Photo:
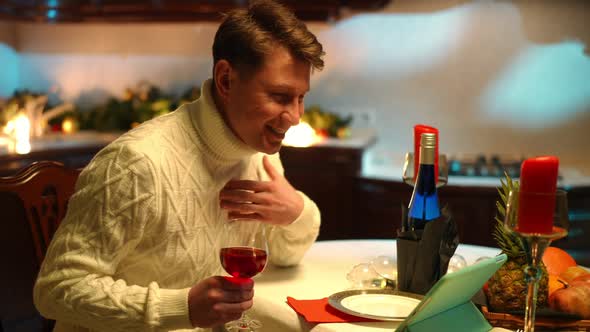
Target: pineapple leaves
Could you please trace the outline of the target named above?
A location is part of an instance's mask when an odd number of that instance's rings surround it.
[[[502,215],[501,216],[501,217],[505,217],[505,212],[506,212],[505,208],[500,202],[496,202],[496,206],[498,211],[498,214]],[[496,219],[499,220],[498,216],[496,216]]]
[[[506,206],[509,195],[512,190],[518,189],[519,185],[519,182],[511,179],[509,175],[505,172],[505,180],[501,178],[501,187],[497,189],[500,199],[496,203],[497,210],[498,212],[495,218],[496,224],[492,235],[501,249],[505,253],[510,257],[515,257],[513,258],[524,256],[524,250],[523,245],[520,239],[506,229],[503,220],[506,215]]]

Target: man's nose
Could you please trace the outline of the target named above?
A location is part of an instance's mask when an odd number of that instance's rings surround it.
[[[287,108],[283,114],[283,120],[286,121],[292,126],[298,125],[300,121],[300,119],[303,113],[303,105],[301,102],[297,101],[295,102],[290,104]]]

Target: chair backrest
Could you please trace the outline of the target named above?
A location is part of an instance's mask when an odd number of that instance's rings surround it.
[[[32,289],[49,243],[59,224],[65,215],[68,201],[74,190],[80,170],[67,168],[61,163],[49,161],[34,162],[13,176],[0,178],[0,263],[2,267],[0,275],[0,332],[2,324],[29,331],[38,330],[47,330],[47,321],[41,318],[34,307],[32,299]]]
[[[67,168],[62,163],[51,161],[38,161],[30,165],[11,177],[0,177],[0,192],[9,192],[18,197],[21,201],[30,230],[38,263],[41,264],[50,241],[59,224],[65,215],[69,198],[73,193],[80,170]]]

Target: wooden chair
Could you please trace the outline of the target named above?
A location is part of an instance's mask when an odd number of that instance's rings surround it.
[[[29,331],[51,331],[54,322],[42,318],[33,305],[32,289],[49,243],[60,222],[65,215],[68,200],[73,193],[80,170],[66,168],[62,163],[49,161],[40,161],[32,164],[13,176],[0,178],[0,255],[2,267],[0,279],[0,332],[4,326],[6,330]]]

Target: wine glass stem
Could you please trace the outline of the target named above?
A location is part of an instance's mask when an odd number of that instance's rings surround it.
[[[538,285],[539,280],[541,275],[541,271],[537,266],[533,265],[528,265],[524,270],[528,288],[526,299],[525,317],[524,324],[524,332],[534,332],[535,324],[535,317],[537,301]]]
[[[249,326],[248,319],[245,311],[243,312],[242,313],[240,318],[238,321],[239,328],[248,328]]]

